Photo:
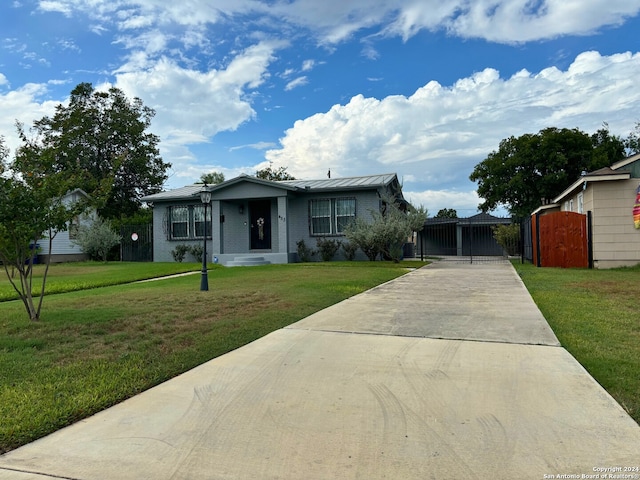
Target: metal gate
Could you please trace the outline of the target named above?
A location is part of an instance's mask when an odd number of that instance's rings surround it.
[[[153,229],[152,224],[147,224],[143,225],[123,225],[120,230],[121,238],[121,261],[144,262],[149,262],[153,261]]]
[[[521,233],[520,236],[522,244],[522,261],[533,263],[533,247],[534,249],[532,230],[532,217],[528,217],[520,220],[520,229]]]
[[[507,262],[510,255],[520,255],[519,237],[514,246],[509,245],[506,249],[499,245],[494,237],[494,228],[499,225],[512,225],[511,219],[495,217],[487,214],[479,214],[468,218],[429,218],[425,223],[423,230],[418,233],[416,252],[420,257],[435,257],[441,260],[463,263]]]

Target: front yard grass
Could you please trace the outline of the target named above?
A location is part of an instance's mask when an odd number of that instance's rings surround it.
[[[561,343],[639,424],[640,422],[640,276],[640,267],[603,270],[539,268],[527,264],[513,263],[516,270]]]
[[[186,272],[200,270],[201,266],[195,263],[156,263],[122,262],[101,263],[97,262],[78,262],[70,263],[51,264],[45,288],[45,294],[63,293],[105,286],[122,284],[152,278]],[[0,302],[17,299],[18,295],[11,285],[3,267],[0,267]],[[39,294],[45,265],[39,264],[34,266],[34,294]],[[19,277],[16,271],[14,281],[19,284]]]
[[[279,265],[245,268],[214,268],[209,273],[209,292],[199,292],[200,278],[196,275],[52,295],[46,298],[41,322],[30,322],[25,316],[21,301],[0,302],[0,454],[36,439],[108,407],[213,358],[239,347],[321,309],[406,273],[407,266],[422,266],[416,262],[391,263],[381,262],[332,262],[324,263]],[[95,265],[99,272],[110,265]],[[147,269],[155,264],[142,264]]]

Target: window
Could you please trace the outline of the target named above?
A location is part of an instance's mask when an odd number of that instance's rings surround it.
[[[314,235],[331,234],[331,200],[327,199],[321,200],[311,200],[311,234]]]
[[[577,198],[578,204],[578,213],[582,214],[583,212],[584,214],[583,196],[583,193],[579,193]]]
[[[211,238],[211,209],[207,207],[207,219],[205,224],[204,211],[204,205],[201,204],[197,205],[177,205],[169,208],[169,238],[172,240],[184,240],[202,238],[206,232],[207,238]]]
[[[572,198],[569,202],[569,211],[573,212],[574,205],[574,201]]]
[[[211,209],[207,208],[207,218],[205,224],[204,211],[204,205],[198,204],[199,205],[176,206],[169,207],[169,235],[170,239],[192,239],[203,238],[205,231],[208,238],[211,238]]]
[[[319,199],[310,201],[310,223],[311,235],[315,236],[324,235],[338,235],[343,234],[348,224],[354,220],[356,215],[356,198],[333,198],[331,199]]]
[[[80,221],[78,216],[74,216],[70,221],[69,223],[68,234],[70,240],[73,240],[77,239],[78,233],[79,231]]]
[[[356,212],[356,203],[355,198],[344,198],[342,199],[336,199],[335,207],[336,217],[336,233],[343,233],[347,226],[355,220]]]
[[[189,231],[188,227],[189,223],[189,208],[186,206],[177,206],[171,208],[171,237],[175,239],[178,238],[189,238]]]
[[[206,219],[206,224],[204,219],[205,212],[204,205],[195,205],[193,209],[194,227],[195,237],[199,238],[203,238],[206,231],[209,237],[211,233],[211,226],[210,209],[207,209],[207,215],[210,217]]]

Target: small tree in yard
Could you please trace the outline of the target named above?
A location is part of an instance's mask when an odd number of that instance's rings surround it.
[[[369,222],[359,217],[347,228],[345,234],[348,240],[359,247],[372,262],[380,255],[390,258],[397,263],[402,257],[402,247],[413,231],[419,231],[423,226],[428,212],[423,207],[415,208],[410,205],[407,211],[403,211],[395,198],[385,197],[383,201],[383,209],[379,211],[371,211],[372,220]]]
[[[86,254],[93,259],[98,259],[107,262],[107,257],[110,249],[121,242],[121,236],[114,231],[109,221],[97,217],[90,226],[83,225],[79,227],[77,236],[73,243],[77,244],[82,250]]]
[[[36,244],[48,237],[49,253],[56,234],[67,229],[67,223],[84,209],[85,205],[78,203],[66,204],[61,200],[65,193],[71,190],[73,178],[65,174],[57,173],[42,175],[31,169],[21,169],[21,160],[28,158],[33,161],[37,153],[28,143],[19,149],[14,163],[6,164],[8,152],[0,135],[0,174],[5,174],[0,177],[0,260],[11,284],[23,303],[30,319],[35,321],[40,319],[44,294],[49,267],[50,255],[46,255],[46,262],[39,290],[34,283],[33,266],[37,253]],[[17,271],[20,276],[17,281],[12,274]],[[47,156],[40,159],[42,164],[47,163]],[[33,301],[36,295],[41,296],[37,302]]]
[[[510,225],[499,225],[492,227],[493,235],[497,243],[506,251],[508,255],[515,255],[518,253],[518,249],[520,238],[520,228],[519,224],[512,224]]]

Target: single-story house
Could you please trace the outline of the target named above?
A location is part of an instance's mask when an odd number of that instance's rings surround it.
[[[320,238],[333,238],[344,241],[344,229],[355,217],[370,218],[372,210],[380,210],[382,197],[391,196],[404,203],[401,186],[396,174],[388,174],[343,178],[330,178],[318,180],[269,181],[244,174],[219,184],[208,186],[196,184],[147,196],[141,199],[153,207],[153,260],[159,262],[173,261],[172,251],[179,245],[195,246],[202,245],[206,234],[208,259],[223,265],[237,265],[257,263],[292,263],[297,261],[298,242],[304,241],[306,246],[313,249]],[[204,187],[212,194],[205,221],[205,210],[199,196]]]
[[[423,230],[418,233],[417,251],[425,255],[444,256],[502,256],[508,253],[498,244],[493,235],[493,227],[500,225],[508,225],[512,223],[512,219],[496,217],[486,213],[480,213],[467,218],[427,218]]]
[[[591,172],[585,173],[548,204],[540,207],[533,213],[534,217],[548,215],[558,212],[573,212],[590,216],[590,226],[589,237],[591,261],[594,268],[612,268],[622,266],[631,266],[640,263],[640,230],[634,226],[633,210],[640,182],[640,154],[636,154],[604,168]]]
[[[56,263],[87,260],[87,256],[78,245],[72,241],[77,237],[78,230],[81,225],[87,226],[91,225],[97,214],[93,207],[85,212],[74,217],[67,225],[67,231],[56,232],[51,245],[51,251],[49,251],[49,241],[48,232],[45,232],[43,236],[38,243],[39,248],[38,261],[42,262],[46,261],[46,256],[51,255],[50,262]],[[62,202],[67,205],[82,201],[86,201],[90,196],[81,189],[76,189],[69,192],[62,198]]]

